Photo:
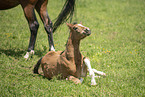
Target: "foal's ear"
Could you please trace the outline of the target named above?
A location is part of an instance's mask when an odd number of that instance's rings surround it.
[[[69,28],[72,28],[73,26],[73,24],[67,23],[66,23]]]

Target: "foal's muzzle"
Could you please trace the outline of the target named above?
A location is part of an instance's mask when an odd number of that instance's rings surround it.
[[[84,34],[88,36],[91,34],[91,30],[87,28],[87,29],[84,30]]]

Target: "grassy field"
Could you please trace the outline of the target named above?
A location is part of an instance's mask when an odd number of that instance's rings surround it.
[[[35,54],[32,59],[26,61],[23,57],[25,55],[28,45],[30,34],[28,27],[27,21],[25,20],[21,5],[9,10],[0,11],[0,97],[10,97],[14,96],[21,97],[42,96],[47,97],[51,96],[53,97],[66,96],[70,97],[71,96],[78,97],[76,96],[85,97],[94,96],[127,97],[145,97],[145,0],[77,0],[76,8],[77,8],[75,16],[73,21],[82,21],[83,25],[89,27],[92,31],[92,35],[85,39],[81,41],[81,46],[80,48],[83,55],[89,57],[91,61],[92,67],[104,72],[107,74],[107,77],[96,78],[97,86],[90,86],[90,78],[86,77],[81,85],[76,85],[71,82],[63,80],[58,80],[55,78],[51,80],[48,80],[42,76],[36,75],[32,72],[34,64],[38,61],[38,59],[47,53],[49,48],[48,47],[47,35],[45,31],[42,23],[37,15],[40,26],[37,37],[35,48]],[[54,35],[54,41],[56,50],[64,50],[65,46],[68,36],[68,28],[64,23],[57,31]],[[49,0],[48,11],[50,18],[54,21],[65,1],[66,0]]]

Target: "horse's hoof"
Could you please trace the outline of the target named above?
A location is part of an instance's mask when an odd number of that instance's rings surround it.
[[[91,83],[91,86],[93,86],[97,85],[96,81],[95,83]]]
[[[26,59],[30,58],[29,57],[29,53],[28,51],[24,57]]]
[[[32,57],[34,54],[34,50],[29,51],[31,52],[27,52],[25,56],[23,57],[27,60],[29,57],[30,55]]]
[[[92,87],[93,86],[98,84],[96,82],[95,79],[92,79],[91,82]]]
[[[74,83],[77,84],[81,84],[81,81],[79,80],[75,80]]]
[[[106,75],[107,74],[103,73],[103,76],[106,77]]]

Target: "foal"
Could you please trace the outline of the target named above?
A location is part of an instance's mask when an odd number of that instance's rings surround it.
[[[38,69],[40,65],[40,63],[45,77],[49,79],[50,79],[54,76],[61,75],[60,79],[65,79],[74,81],[77,84],[82,82],[84,80],[80,77],[86,77],[87,75],[87,69],[88,67],[89,74],[91,78],[91,85],[96,85],[95,77],[95,73],[100,74],[98,75],[103,75],[105,76],[106,74],[102,72],[95,70],[97,69],[92,69],[90,63],[89,59],[85,57],[81,54],[79,49],[80,41],[81,39],[85,38],[85,37],[90,35],[91,33],[90,29],[80,24],[68,24],[67,22],[67,26],[68,26],[70,30],[69,37],[67,42],[66,49],[63,51],[54,52],[56,51],[50,51],[43,57],[38,61],[34,68],[34,73],[37,73],[38,75]]]

